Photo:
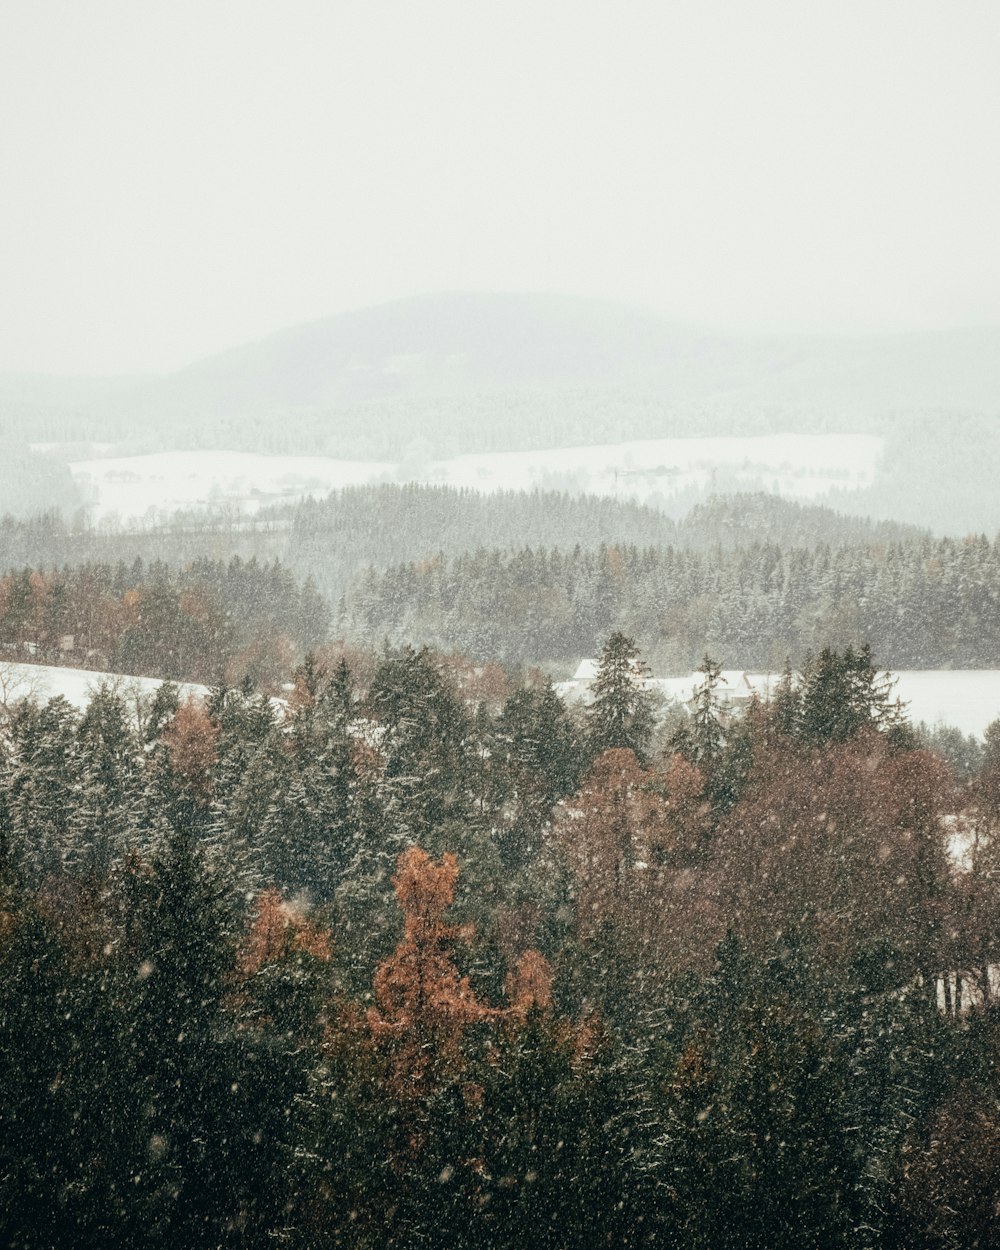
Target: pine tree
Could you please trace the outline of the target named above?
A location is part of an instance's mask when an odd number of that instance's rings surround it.
[[[278,1232],[283,1225],[292,1152],[286,1109],[305,1088],[305,1075],[288,1039],[261,1031],[245,1000],[230,997],[242,907],[230,891],[227,874],[209,861],[190,827],[162,829],[159,845],[147,860],[134,855],[124,866],[121,887],[125,916],[124,934],[116,950],[115,994],[121,1005],[119,1057],[123,1085],[130,1091],[142,1155],[133,1160],[135,1208],[142,1218],[140,1241],[208,1248],[228,1243],[239,1227]]]
[[[722,724],[722,710],[717,691],[721,676],[721,667],[706,654],[698,670],[702,677],[695,689],[692,712],[689,723],[682,727],[674,737],[671,746],[706,774],[710,774],[721,753],[725,737]]]
[[[69,957],[30,899],[13,900],[9,894],[3,899],[4,913],[0,975],[0,1130],[0,1241],[14,1250],[39,1250],[46,1245],[73,1244],[78,1213],[71,1189],[80,1160],[73,1123],[80,1110],[75,1101],[81,1089],[63,1078],[78,1066],[78,1001],[73,992]],[[60,1192],[71,1200],[58,1202]]]
[[[473,813],[468,772],[467,743],[471,733],[467,715],[427,651],[408,648],[386,657],[373,677],[367,702],[380,727],[378,750],[383,762],[383,789],[396,804],[397,816],[411,841],[423,843],[435,828],[447,822],[471,820]]]
[[[796,733],[801,719],[801,693],[794,679],[790,660],[786,658],[779,683],[775,689],[771,703],[775,728],[778,733],[790,737]]]
[[[591,688],[592,701],[587,711],[588,734],[591,750],[595,756],[608,749],[632,750],[641,763],[645,764],[653,730],[652,700],[643,683],[651,671],[641,660],[639,651],[633,640],[619,631],[610,635],[603,647],[596,676]]]
[[[14,864],[27,883],[38,884],[46,875],[74,870],[86,856],[86,849],[79,841],[77,819],[82,767],[76,738],[79,716],[63,697],[56,697],[42,707],[30,702],[19,706],[10,724],[10,741],[8,806]]]
[[[514,872],[528,867],[540,854],[545,827],[550,821],[555,804],[576,789],[580,779],[583,751],[576,729],[550,683],[539,689],[527,688],[515,691],[506,701],[489,742],[491,804],[501,853],[505,867]]]
[[[789,938],[772,961],[756,961],[731,936],[720,947],[712,974],[686,990],[687,1006],[663,1042],[660,1061],[669,1072],[660,1175],[670,1200],[666,1211],[676,1240],[694,1250],[742,1250],[746,1246],[793,1250],[804,1245],[839,1250],[857,1225],[860,1169],[846,1097],[850,1073],[830,1033],[831,1012],[826,988],[817,980],[818,961]]]
[[[136,734],[123,700],[114,690],[103,684],[91,698],[77,731],[77,740],[81,772],[80,793],[74,821],[74,837],[80,849],[80,865],[99,879],[106,877],[114,860],[123,854],[131,836],[137,833],[140,821],[140,796],[139,747]]]
[[[870,648],[866,645],[856,652],[849,646],[842,654],[825,647],[815,661],[808,665],[803,679],[798,733],[801,738],[812,743],[844,741],[855,736],[866,726],[886,731],[898,726],[903,716],[902,705],[890,701],[892,680],[879,675],[873,664]]]

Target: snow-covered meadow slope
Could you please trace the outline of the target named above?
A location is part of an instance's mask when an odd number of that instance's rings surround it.
[[[9,706],[23,699],[33,698],[42,703],[60,696],[80,711],[86,708],[91,698],[101,685],[109,685],[121,694],[128,706],[134,707],[137,700],[153,695],[164,682],[157,678],[131,676],[83,669],[0,661],[0,699]],[[209,693],[207,687],[192,683],[178,685],[182,700],[188,696],[203,697]]]
[[[290,456],[221,451],[173,451],[130,457],[100,458],[71,462],[69,467],[93,520],[115,517],[124,522],[152,520],[182,509],[217,509],[227,505],[249,514],[264,505],[322,496],[346,486],[391,479],[393,466],[387,463],[342,460],[326,457]]]
[[[945,725],[957,728],[964,734],[982,737],[988,725],[1000,717],[1000,670],[905,670],[891,674],[895,681],[892,694],[903,702],[908,717],[914,724],[925,723],[930,727]],[[763,674],[724,672],[720,690],[722,699],[743,707],[752,692],[765,699],[782,678],[778,673]],[[702,678],[699,673],[684,677],[648,679],[647,686],[668,701],[689,702]],[[557,683],[556,688],[561,697],[570,701],[587,698],[592,673],[587,672],[585,677]]]
[[[908,670],[896,673],[897,682],[894,692],[907,706],[907,714],[913,723],[925,722],[930,726],[941,724],[954,726],[966,734],[982,736],[987,726],[994,720],[1000,718],[1000,670]]]
[[[883,448],[883,439],[873,435],[809,435],[783,434],[751,437],[668,438],[532,451],[467,454],[444,460],[391,462],[349,460],[318,456],[273,456],[227,451],[176,451],[121,458],[96,458],[71,462],[70,469],[94,519],[117,517],[123,521],[149,520],[180,508],[216,508],[226,504],[251,513],[264,504],[320,496],[340,487],[386,481],[446,485],[483,491],[556,489],[664,504],[685,493],[716,488],[772,491],[795,499],[822,500],[834,491],[864,488],[873,483]]]
[[[914,723],[943,724],[958,728],[964,734],[982,736],[987,726],[1000,716],[1000,670],[930,670],[896,672],[895,694],[907,705],[907,714]],[[106,672],[2,661],[0,665],[0,699],[10,704],[21,698],[34,697],[43,702],[59,695],[82,711],[98,687],[105,682],[121,692],[128,703],[153,694],[162,683],[158,678],[126,676]],[[696,674],[686,678],[654,679],[650,684],[658,688],[666,699],[689,700],[699,679]],[[780,681],[780,674],[746,674],[747,687],[765,696]],[[569,681],[556,684],[560,696],[572,700],[585,694],[585,684]],[[191,694],[200,698],[208,694],[208,688],[197,684],[183,684],[179,687],[182,699]],[[731,678],[739,678],[742,688],[744,674],[726,674]]]

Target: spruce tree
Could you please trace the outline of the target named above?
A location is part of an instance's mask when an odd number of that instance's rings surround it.
[[[706,654],[698,671],[702,675],[702,679],[695,688],[692,712],[689,723],[684,725],[673,738],[671,744],[677,751],[707,774],[711,774],[721,753],[725,737],[722,724],[722,707],[717,694],[717,690],[721,676],[721,667]]]
[[[106,876],[114,860],[123,853],[138,825],[140,804],[139,747],[136,734],[123,700],[115,690],[103,683],[92,697],[77,731],[81,774],[80,793],[75,822],[75,833],[81,865],[101,880]]]
[[[577,788],[584,756],[578,732],[550,683],[540,689],[518,689],[506,700],[490,740],[490,805],[493,810],[498,844],[505,865],[514,872],[528,867],[537,856],[555,804]]]
[[[891,701],[892,679],[879,675],[874,665],[869,647],[865,645],[856,652],[851,646],[840,653],[825,647],[816,659],[807,666],[802,685],[798,734],[809,743],[838,742],[852,738],[867,726],[886,732],[895,729],[903,719],[902,705]]]
[[[596,677],[591,687],[592,701],[587,711],[588,734],[590,747],[594,755],[610,749],[630,749],[645,765],[654,727],[651,696],[643,683],[650,674],[633,639],[620,632],[614,632],[608,638],[602,650]]]

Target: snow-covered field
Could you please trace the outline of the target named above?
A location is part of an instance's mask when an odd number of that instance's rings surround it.
[[[930,670],[898,672],[895,692],[908,706],[907,711],[911,721],[955,726],[965,734],[981,735],[992,720],[1000,718],[1000,670]],[[101,682],[108,682],[120,689],[127,699],[154,693],[161,683],[161,679],[125,676],[89,670],[0,661],[0,700],[10,703],[34,694],[41,702],[60,694],[81,711]],[[775,687],[781,675],[725,673],[734,694],[738,699],[753,689],[763,696]],[[697,674],[686,677],[653,679],[648,683],[668,699],[689,700],[700,678]],[[563,698],[584,698],[588,682],[584,679],[557,683],[556,688]],[[189,693],[202,697],[209,692],[205,686],[190,684],[180,686],[182,698]]]
[[[883,439],[864,435],[781,435],[739,438],[673,438],[538,451],[465,455],[430,466],[423,480],[483,490],[518,489],[551,486],[642,500],[673,495],[684,489],[711,487],[717,476],[798,498],[814,498],[835,489],[871,485],[883,447]]]
[[[108,683],[119,691],[129,706],[133,706],[137,697],[153,695],[162,683],[161,679],[129,676],[81,669],[0,661],[0,697],[8,706],[21,699],[34,697],[41,703],[60,695],[80,711],[85,709],[93,694],[102,683]],[[182,699],[188,695],[203,696],[208,694],[207,687],[195,684],[184,684],[179,687]]]
[[[931,727],[941,724],[958,728],[963,734],[981,736],[992,721],[1000,717],[1000,670],[928,670],[897,672],[893,694],[904,702],[909,719],[915,724],[924,721]],[[752,690],[763,697],[778,684],[781,674],[747,674],[726,671],[721,692],[725,698],[735,698],[737,704],[744,702]],[[685,677],[650,679],[647,684],[667,700],[690,701],[701,677],[693,674]],[[593,661],[584,661],[573,680],[557,683],[556,690],[565,699],[586,698]]]
[[[319,457],[275,456],[223,451],[180,451],[121,458],[103,458],[72,462],[69,468],[96,520],[116,516],[122,520],[151,520],[179,509],[214,508],[227,504],[249,514],[266,504],[322,496],[339,487],[390,479],[394,465]]]
[[[655,502],[689,489],[723,485],[768,490],[799,499],[817,499],[835,489],[863,487],[873,482],[884,440],[868,435],[784,435],[738,438],[673,438],[535,451],[475,454],[421,464],[340,460],[326,457],[273,456],[221,451],[161,453],[123,458],[97,458],[71,462],[70,469],[97,519],[116,516],[124,521],[150,519],[179,508],[234,506],[251,513],[264,504],[319,496],[344,486],[384,481],[413,482],[471,488],[487,492],[547,487]]]
[[[895,674],[898,680],[894,693],[906,703],[908,716],[915,723],[923,721],[932,726],[939,723],[956,727],[966,734],[981,736],[988,725],[1000,716],[1000,670],[928,670],[924,671],[902,671]]]

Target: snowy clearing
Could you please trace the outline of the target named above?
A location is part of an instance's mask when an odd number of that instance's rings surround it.
[[[893,694],[906,704],[906,714],[913,723],[926,722],[928,726],[945,725],[957,728],[964,734],[982,737],[987,726],[1000,716],[1000,670],[904,670],[892,674],[896,680]],[[718,693],[725,702],[744,707],[753,691],[763,698],[776,687],[781,674],[757,674],[726,671]],[[689,702],[702,678],[698,673],[682,677],[649,679],[645,684],[668,701]],[[586,699],[595,661],[582,661],[573,680],[556,683],[555,688],[562,698],[569,700]]]
[[[5,704],[10,705],[24,698],[34,698],[43,703],[60,695],[81,712],[86,708],[92,696],[104,682],[119,690],[129,707],[133,706],[136,697],[151,695],[163,684],[163,679],[131,676],[83,669],[10,662],[3,660],[0,664],[0,696]],[[179,684],[181,699],[191,695],[202,698],[209,693],[208,688],[196,683]]]
[[[264,505],[322,496],[342,487],[390,479],[394,465],[319,457],[277,456],[221,451],[180,451],[121,458],[95,459],[70,463],[70,470],[95,520],[116,516],[123,520],[156,520],[178,509],[217,508],[227,504],[251,514]]]
[[[765,489],[796,498],[811,499],[830,491],[871,485],[884,446],[881,438],[863,435],[782,435],[738,438],[672,438],[539,451],[465,455],[429,466],[424,481],[483,490],[553,488],[625,497],[644,501],[665,498],[689,488],[711,488],[720,474],[749,488]]]
[[[908,705],[907,714],[914,724],[924,721],[930,726],[941,724],[957,727],[964,734],[982,736],[988,725],[1000,716],[1000,670],[938,670],[912,671],[894,673],[898,680],[894,693]]]
[[[473,454],[421,464],[344,460],[326,457],[264,455],[221,451],[179,451],[121,458],[97,458],[71,462],[69,467],[95,519],[152,520],[177,509],[235,506],[250,513],[267,504],[320,496],[345,486],[391,481],[470,488],[484,492],[548,488],[653,502],[664,501],[684,490],[713,488],[763,489],[798,499],[817,499],[835,490],[871,485],[883,450],[883,439],[865,435],[783,435],[737,438],[670,438],[535,451]]]

